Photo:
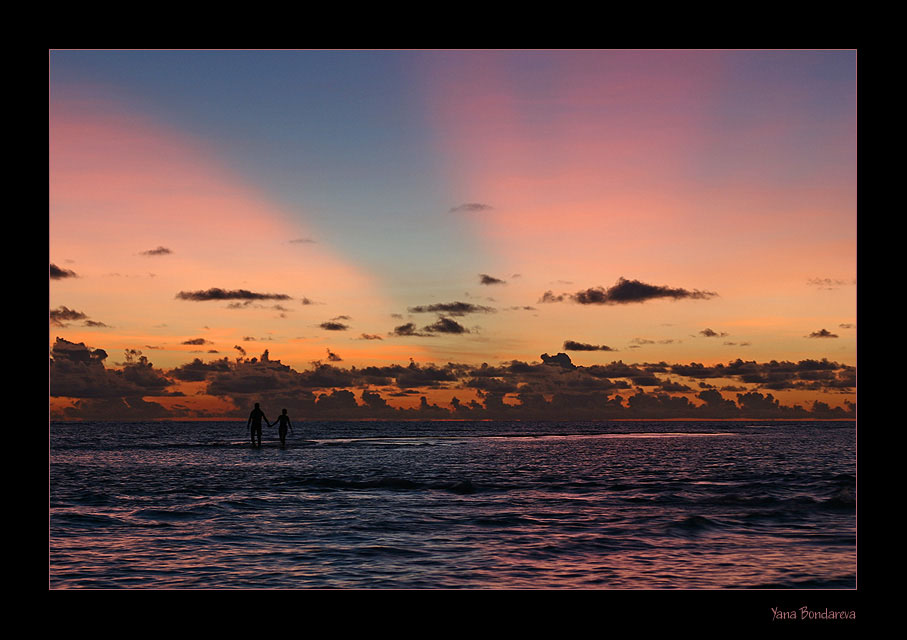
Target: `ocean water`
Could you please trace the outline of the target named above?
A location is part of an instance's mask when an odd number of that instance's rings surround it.
[[[244,422],[52,423],[49,430],[49,585],[51,589],[293,589],[316,588],[373,589],[853,589],[856,585],[856,425],[852,422],[454,422],[300,422],[281,449],[274,429],[266,429],[262,448],[251,448]]]

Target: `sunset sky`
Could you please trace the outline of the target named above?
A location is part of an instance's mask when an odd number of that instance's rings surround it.
[[[576,417],[555,407],[598,407],[610,401],[613,417],[675,417],[704,406],[757,416],[781,407],[853,409],[856,398],[856,52],[845,50],[817,51],[75,51],[49,52],[49,327],[51,418],[134,419],[222,417],[243,419],[258,400],[272,419],[286,406],[299,420],[308,417],[386,417],[402,406],[414,417],[498,417],[512,407],[513,417]]]

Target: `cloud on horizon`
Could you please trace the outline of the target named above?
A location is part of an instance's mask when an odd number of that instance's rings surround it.
[[[174,396],[182,393],[167,390],[174,382],[161,371],[154,369],[150,362],[137,351],[127,351],[126,362],[121,369],[107,369],[104,363],[108,356],[104,349],[91,349],[83,343],[73,343],[58,337],[51,351],[50,368],[50,396],[75,398],[75,404],[63,410],[62,418],[80,419],[86,416],[94,416],[100,419],[126,419],[137,420],[180,416],[156,403],[144,401],[145,396]]]
[[[678,417],[853,417],[854,405],[848,401],[849,410],[833,409],[818,401],[811,410],[800,407],[784,407],[770,394],[764,395],[760,390],[811,390],[833,393],[852,392],[856,383],[855,368],[826,360],[760,363],[737,360],[726,365],[676,364],[626,364],[618,361],[605,365],[578,366],[564,353],[541,355],[541,362],[509,361],[498,365],[418,364],[340,368],[331,364],[313,363],[311,370],[297,371],[264,353],[260,358],[224,358],[206,363],[198,359],[167,372],[156,370],[139,351],[129,349],[122,370],[108,369],[103,365],[108,353],[58,338],[51,355],[51,396],[69,398],[75,405],[55,411],[55,419],[144,419],[152,416],[181,418],[189,415],[184,408],[166,409],[144,397],[181,395],[171,387],[177,381],[205,383],[204,394],[228,401],[240,411],[253,401],[262,401],[265,407],[279,404],[308,419],[333,418],[376,418],[588,419]],[[460,390],[478,395],[478,400],[451,400],[450,409],[422,403],[418,409],[397,409],[386,404],[385,398],[423,393],[432,389]],[[721,395],[718,388],[725,393],[737,391],[737,401]],[[703,389],[693,397],[693,388]],[[357,403],[354,391],[362,395]]]

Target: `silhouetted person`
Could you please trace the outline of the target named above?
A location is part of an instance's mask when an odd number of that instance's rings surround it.
[[[271,423],[270,423],[261,409],[259,403],[255,403],[254,408],[250,414],[248,421],[248,426],[250,430],[250,435],[253,446],[261,446],[262,432],[262,426],[261,422],[263,418],[271,427]]]
[[[278,428],[279,430],[279,435],[281,443],[281,446],[285,446],[285,441],[287,433],[288,428],[292,430],[289,417],[287,414],[287,409],[283,409],[282,414],[278,417],[277,421],[279,424]]]

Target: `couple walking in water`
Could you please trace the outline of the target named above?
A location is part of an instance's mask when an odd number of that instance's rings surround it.
[[[253,446],[261,446],[262,432],[262,420],[266,421],[269,427],[279,423],[278,431],[281,443],[281,446],[285,446],[287,431],[292,429],[286,409],[283,409],[282,413],[274,423],[271,423],[260,408],[260,403],[255,403],[254,408],[249,417],[247,426],[250,430],[250,435]]]

